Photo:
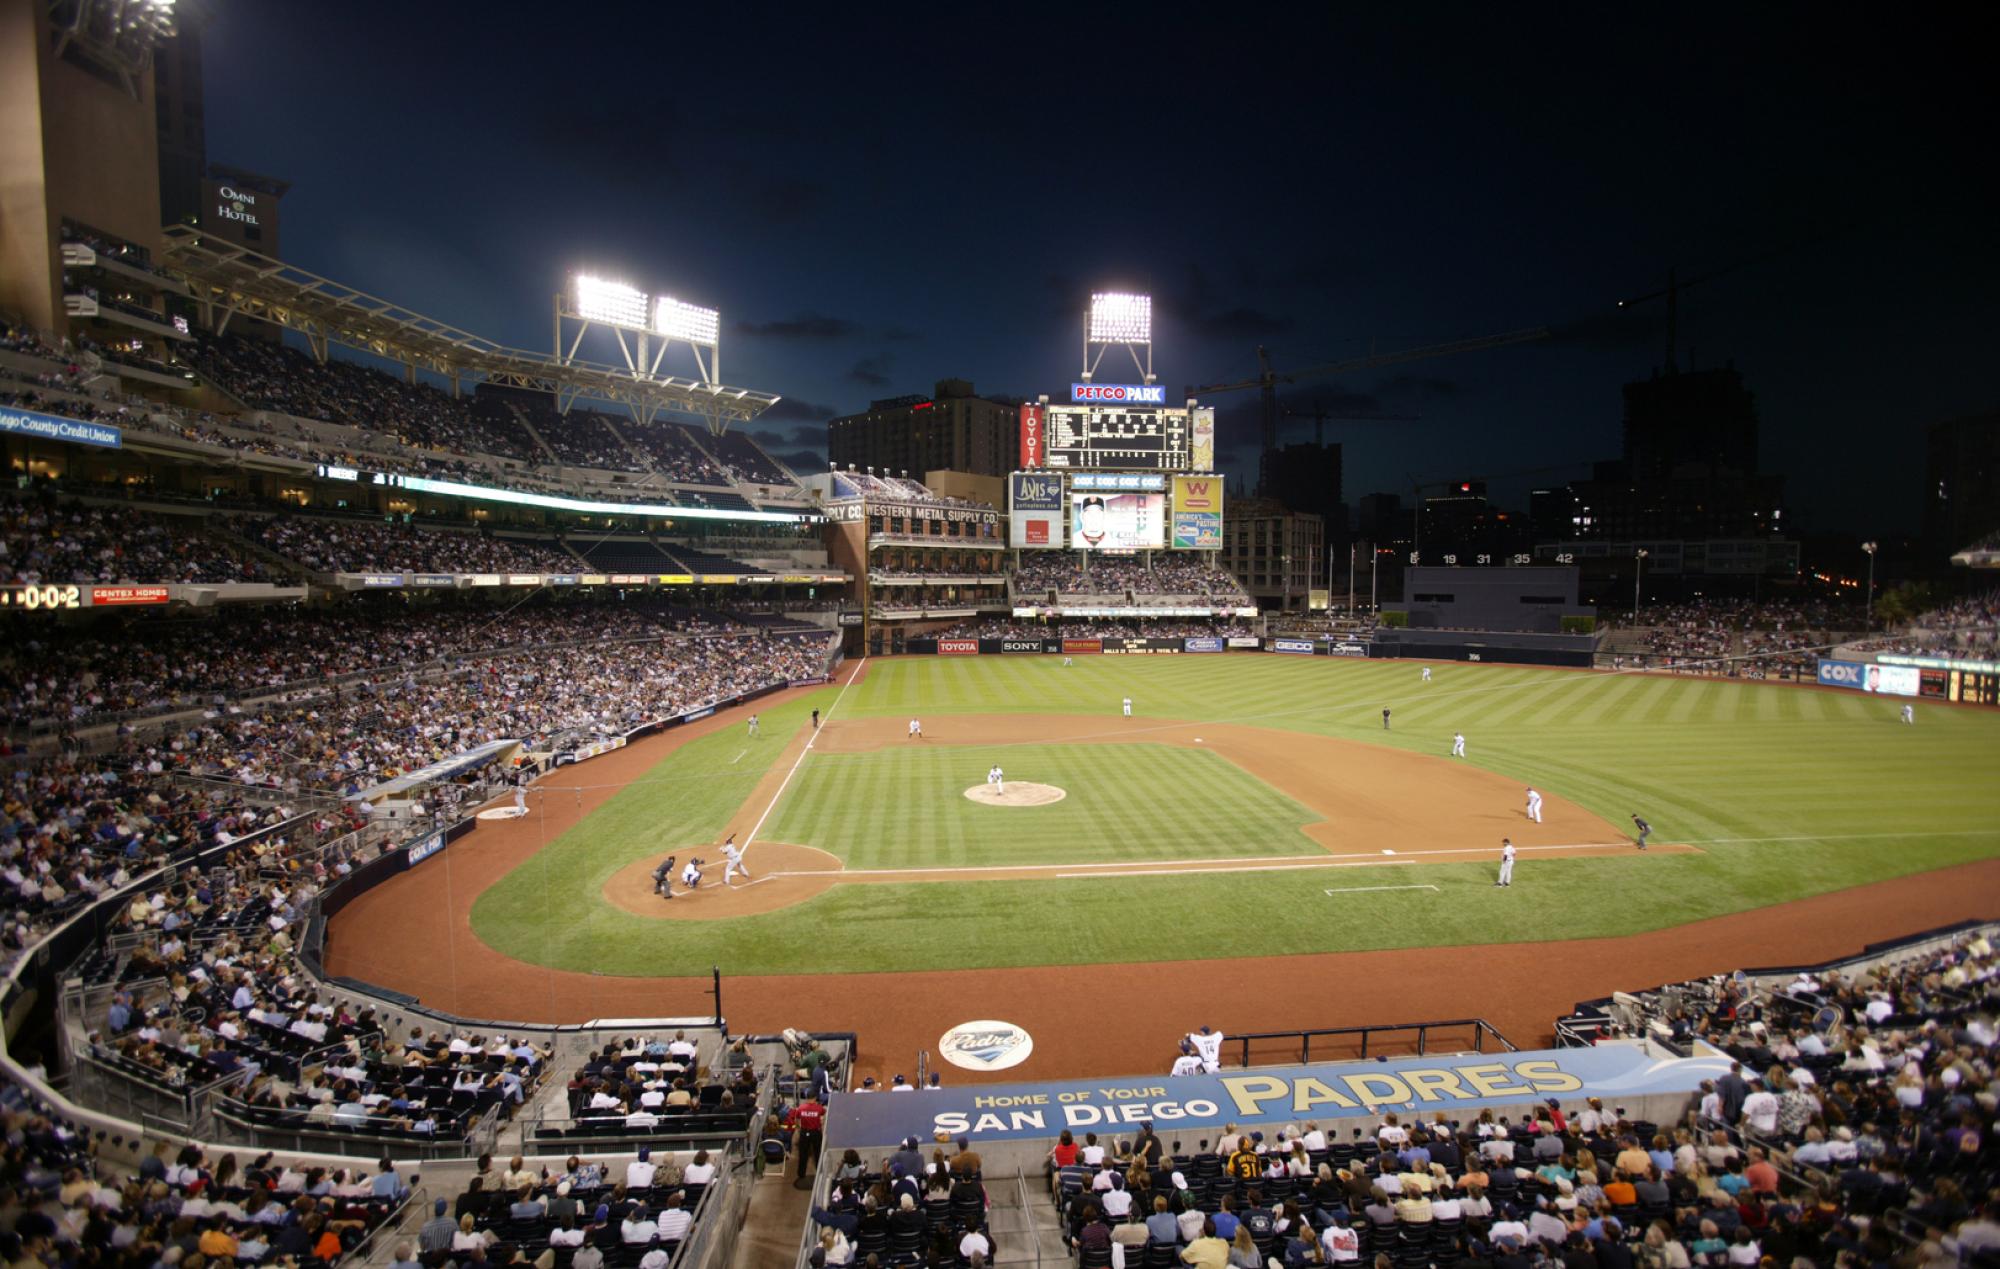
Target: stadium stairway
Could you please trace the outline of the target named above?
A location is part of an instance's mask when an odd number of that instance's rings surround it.
[[[527,413],[511,402],[501,402],[534,441],[552,465],[561,466],[563,462],[532,422]]]
[[[651,457],[645,451],[635,444],[616,426],[608,413],[599,414],[602,425],[635,460],[640,463],[643,470],[659,475],[657,466]]]

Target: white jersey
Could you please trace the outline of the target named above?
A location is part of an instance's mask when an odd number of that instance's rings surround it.
[[[731,866],[741,865],[744,850],[733,843],[727,843],[723,846],[726,862]]]
[[[1224,1037],[1221,1032],[1190,1033],[1186,1038],[1192,1044],[1203,1063],[1206,1070],[1212,1072],[1220,1068],[1220,1055]]]
[[[681,880],[683,885],[691,888],[697,885],[701,875],[698,866],[691,861],[682,869]]]
[[[1174,1076],[1191,1076],[1203,1073],[1203,1060],[1194,1054],[1184,1054],[1176,1059],[1171,1070],[1170,1074]]]

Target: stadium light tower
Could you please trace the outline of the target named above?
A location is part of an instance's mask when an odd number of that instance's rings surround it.
[[[1641,600],[1640,591],[1644,560],[1649,552],[1643,547],[1635,550],[1635,581],[1633,615],[1633,621],[1636,626]]]
[[[1872,596],[1875,558],[1879,543],[1871,540],[1861,544],[1861,548],[1868,557],[1867,589],[1866,590],[1864,616],[1864,630],[1872,633]]]
[[[1145,384],[1152,384],[1155,378],[1152,368],[1152,315],[1150,295],[1114,292],[1093,293],[1084,318],[1082,380],[1090,383],[1105,351],[1112,345],[1126,345]],[[1143,363],[1138,350],[1142,344],[1145,350]]]
[[[702,385],[719,387],[719,311],[694,305],[666,296],[654,296],[624,283],[579,273],[555,300],[555,360],[564,366],[574,362],[584,337],[594,325],[604,327],[614,334],[628,369],[638,379],[658,379],[667,350],[676,342],[690,345]],[[565,340],[565,322],[574,323],[573,336]]]

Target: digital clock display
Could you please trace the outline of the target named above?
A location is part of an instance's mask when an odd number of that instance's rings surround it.
[[[74,584],[0,586],[0,608],[19,610],[74,610],[84,606],[84,596],[81,586]]]

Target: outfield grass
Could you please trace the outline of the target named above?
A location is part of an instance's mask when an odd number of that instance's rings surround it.
[[[1455,729],[1467,734],[1470,761],[1569,799],[1617,824],[1639,810],[1663,839],[1699,842],[1703,854],[1523,861],[1510,891],[1494,890],[1488,863],[1424,865],[1423,880],[1442,888],[1332,899],[1325,873],[1291,872],[1081,881],[845,886],[770,916],[697,923],[648,921],[602,902],[602,883],[623,864],[666,847],[717,841],[764,770],[734,728],[684,746],[485,894],[474,908],[474,928],[492,945],[533,963],[625,974],[697,973],[716,963],[733,973],[842,972],[1139,960],[1273,951],[1328,951],[1613,935],[1675,924],[2000,854],[2000,712],[1919,704],[1916,728],[1895,721],[1901,701],[1783,686],[1494,667],[1439,666],[1426,686],[1415,664],[1240,655],[1120,658],[916,658],[870,663],[867,678],[840,698],[836,718],[1006,712],[1114,715],[1128,693],[1141,717],[1240,723],[1444,753]],[[813,755],[803,766],[763,836],[833,840],[860,866],[989,861],[992,853],[1042,850],[1031,827],[1012,840],[964,830],[973,806],[958,795],[986,766],[972,749],[936,750],[949,770],[911,769],[894,778],[895,748],[876,755]],[[831,709],[839,690],[830,687],[763,715],[770,754],[812,706]],[[1409,868],[1343,870],[1340,885],[1404,884]],[[1132,849],[1131,808],[1099,830],[1108,852]],[[1070,801],[1029,815],[1128,796],[1116,781],[1087,797],[1070,781]],[[1302,815],[1290,801],[1263,789],[1266,814]],[[1260,847],[1256,828],[1244,827],[1241,854]],[[1090,752],[1101,758],[1150,746],[1108,746]],[[1394,731],[1380,730],[1382,706],[1394,708]],[[1145,857],[1164,857],[1154,834]]]

